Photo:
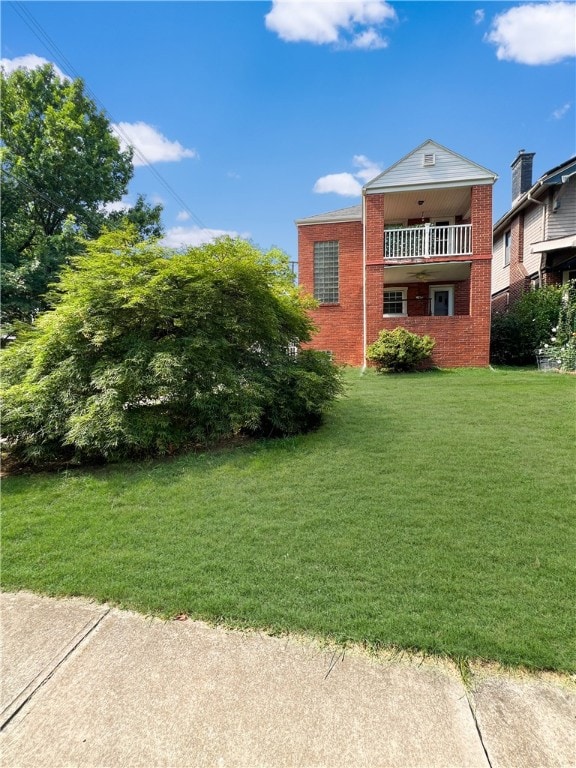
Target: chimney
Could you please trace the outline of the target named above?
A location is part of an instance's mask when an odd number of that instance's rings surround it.
[[[512,202],[514,203],[519,197],[530,189],[532,185],[532,170],[534,153],[526,153],[524,149],[521,149],[511,166],[512,170]]]

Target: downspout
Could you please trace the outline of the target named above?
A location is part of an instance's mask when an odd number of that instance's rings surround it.
[[[364,188],[362,191],[362,227],[363,233],[362,256],[363,261],[362,264],[363,273],[362,278],[363,282],[362,291],[363,298],[362,302],[363,306],[363,333],[362,337],[363,349],[363,363],[361,373],[364,374],[367,367],[366,351],[367,345],[367,307],[366,264],[367,259],[366,248],[366,194]]]

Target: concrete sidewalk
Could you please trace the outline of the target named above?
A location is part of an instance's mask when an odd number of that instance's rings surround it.
[[[30,768],[69,766],[172,768],[259,766],[439,768],[535,768],[576,766],[576,689],[568,680],[553,676],[504,675],[475,670],[472,689],[467,691],[455,667],[446,662],[409,659],[375,659],[361,653],[325,648],[312,641],[229,631],[190,621],[161,621],[77,599],[57,600],[26,593],[1,595],[3,643],[1,716],[2,766]]]

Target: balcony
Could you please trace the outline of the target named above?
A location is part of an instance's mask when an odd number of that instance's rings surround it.
[[[471,224],[445,225],[437,225],[426,224],[405,228],[389,229],[384,232],[384,259],[389,260],[472,255],[472,245]]]

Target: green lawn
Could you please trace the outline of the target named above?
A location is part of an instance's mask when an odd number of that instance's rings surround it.
[[[257,442],[227,451],[182,456],[172,460],[6,478],[3,485],[3,535],[2,580],[5,591],[24,588],[56,595],[87,595],[148,613],[171,615],[181,613],[234,625],[308,633],[346,642],[362,642],[371,647],[389,646],[566,671],[576,670],[574,477],[575,377],[503,368],[389,376],[347,372],[348,389],[320,431],[294,439]]]

